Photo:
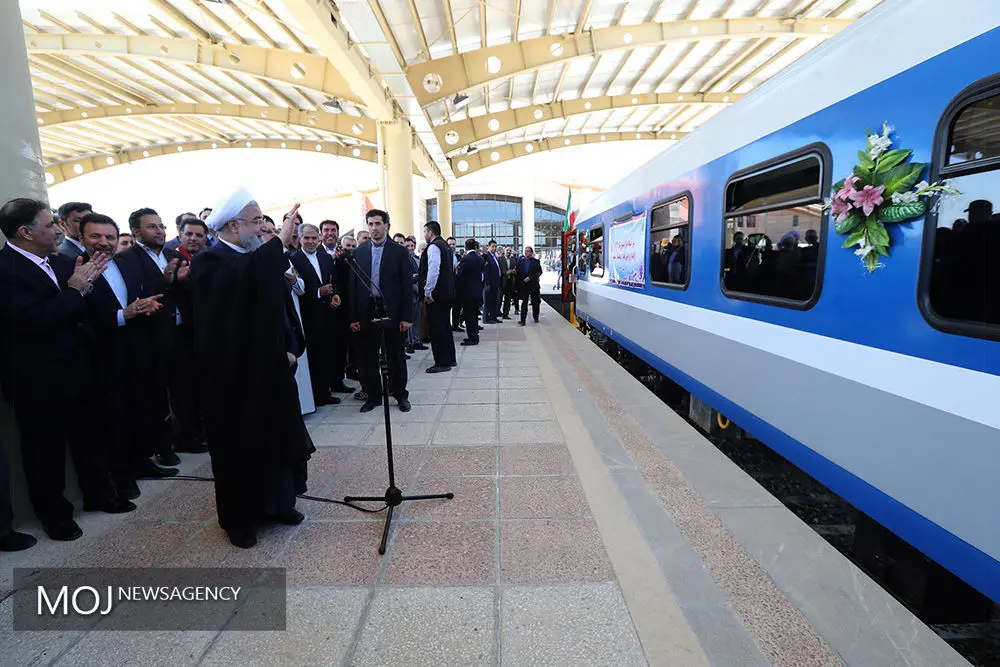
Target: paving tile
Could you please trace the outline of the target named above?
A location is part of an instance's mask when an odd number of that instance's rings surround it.
[[[502,444],[547,444],[561,443],[565,441],[563,431],[556,421],[544,422],[500,422],[499,429],[499,437]]]
[[[140,487],[156,484],[169,484],[169,488],[159,496],[151,499],[143,495],[136,501],[137,509],[127,517],[131,520],[146,521],[194,522],[213,520],[216,516],[215,485],[211,482],[182,480],[173,480],[168,482],[140,481]],[[212,477],[211,469],[205,476]]]
[[[434,428],[434,424],[430,422],[395,423],[391,421],[392,445],[423,445],[428,443]],[[385,430],[384,424],[376,427],[364,442],[365,446],[384,447],[386,443]]]
[[[450,388],[452,390],[498,389],[498,379],[493,377],[487,378],[473,378],[457,377],[453,382]]]
[[[453,390],[448,392],[447,399],[447,404],[496,404],[498,400],[498,393],[496,389],[479,389],[477,390]]]
[[[510,404],[506,403],[501,403],[499,407],[499,417],[501,421],[506,422],[543,421],[554,421],[556,416],[551,404],[543,403],[524,404],[514,403]]]
[[[323,494],[310,494],[335,500],[342,501],[345,496],[383,496],[388,486],[388,479],[384,470],[380,475],[372,476],[339,477],[333,481]],[[384,515],[380,513],[369,513],[353,509],[339,504],[305,500],[300,500],[296,506],[306,517],[306,521],[384,521]],[[382,503],[373,502],[369,503],[358,503],[362,507],[376,509],[380,507]],[[409,480],[397,478],[397,485],[403,485],[403,490],[407,491],[406,484]]]
[[[443,447],[431,447],[426,450],[427,454],[420,472],[422,477],[440,475],[496,475],[496,449],[491,446],[445,446]]]
[[[466,378],[489,377],[497,378],[498,376],[497,368],[495,367],[482,367],[462,368],[459,372],[460,376]]]
[[[548,404],[549,400],[547,392],[543,389],[501,389],[499,392],[499,400],[501,404],[510,403],[521,403],[530,404],[539,403]]]
[[[500,377],[500,389],[540,389],[544,388],[544,383],[540,377]]]
[[[448,392],[445,390],[438,390],[416,390],[409,393],[409,400],[413,406],[422,405],[440,405],[444,403]],[[392,415],[400,414],[394,404],[393,408],[396,412]]]
[[[331,665],[341,664],[350,649],[358,623],[370,593],[367,589],[322,587],[289,588],[287,597],[286,632],[225,632],[220,635],[205,657],[201,665],[298,665],[307,666],[324,664]]]
[[[495,421],[497,417],[497,406],[494,402],[485,404],[450,404],[444,407],[440,415],[440,422],[444,423],[451,422],[490,421]]]
[[[322,495],[330,488],[335,477],[344,475],[351,459],[364,449],[360,447],[327,447],[318,449],[312,454],[308,464],[307,493],[314,495]]]
[[[384,447],[367,447],[360,450],[355,457],[351,458],[344,467],[343,477],[363,477],[388,479],[388,464],[387,453]],[[393,452],[394,472],[398,484],[407,481],[415,474],[419,467],[423,448],[414,446],[397,446],[393,445]]]
[[[335,424],[326,423],[318,425],[309,432],[316,447],[333,446],[356,446],[362,444],[373,428],[378,429],[379,425],[371,424]]]
[[[404,588],[381,587],[376,592],[368,618],[350,663],[359,667],[391,665],[423,666],[454,665],[491,665],[496,663],[494,593],[492,587]]]
[[[526,665],[613,665],[617,666],[646,665],[644,654],[618,586],[613,582],[588,584],[570,584],[540,587],[513,586],[504,589],[501,599],[501,620],[502,664],[515,666]]]
[[[169,566],[203,568],[213,567],[226,568],[256,568],[271,567],[295,530],[295,527],[272,524],[260,527],[256,531],[258,542],[254,549],[240,549],[233,546],[224,530],[216,523],[211,523],[184,544],[184,548],[175,552],[171,558]],[[302,505],[308,501],[299,500],[297,504]]]
[[[374,582],[380,559],[377,550],[383,527],[382,522],[307,522],[300,526],[295,536],[278,562],[278,566],[287,568],[289,585],[368,585]]]
[[[406,424],[422,422],[436,422],[440,415],[442,410],[441,404],[429,405],[420,405],[414,404],[409,412],[404,413],[397,410],[392,413],[390,417],[391,424],[395,427],[396,424]],[[385,429],[380,423],[375,429]]]
[[[513,520],[501,522],[501,576],[504,583],[526,583],[580,581],[601,581],[614,579],[614,573],[595,523],[591,520],[547,520]]]
[[[501,515],[502,519],[590,517],[590,508],[579,481],[575,476],[526,477],[502,477],[500,483]]]
[[[13,596],[7,596],[0,604],[0,646],[2,646],[2,657],[0,663],[11,665],[47,665],[60,653],[84,635],[83,631],[13,631]]]
[[[58,663],[68,665],[100,665],[105,666],[151,664],[176,666],[197,664],[199,659],[217,633],[212,631],[166,632],[144,631],[90,631],[60,659]]]
[[[492,357],[480,358],[461,358],[458,369],[479,368],[496,368],[498,363],[496,358],[491,356]]]
[[[88,549],[74,554],[62,563],[62,567],[165,567],[174,552],[182,547],[189,539],[202,530],[204,524],[197,522],[132,521],[124,522],[110,530]]]
[[[537,367],[517,366],[509,366],[501,364],[500,368],[502,376],[511,377],[540,377],[541,373]]]
[[[497,444],[497,426],[496,421],[486,421],[484,422],[442,422],[437,425],[431,441],[433,445],[482,445]]]
[[[394,533],[388,552],[392,555],[381,582],[385,584],[420,584],[437,585],[494,583],[496,575],[496,561],[495,550],[496,524],[491,521],[444,521],[440,522],[404,522],[393,526]]]
[[[445,374],[424,374],[424,377],[417,377],[408,382],[407,387],[408,391],[441,390],[447,390],[453,380],[453,373],[449,373]]]
[[[475,520],[491,520],[496,518],[496,479],[492,477],[421,477],[418,483],[409,490],[416,494],[430,494],[448,492],[454,493],[454,499],[415,501],[406,504],[406,519],[419,520],[452,519]]]
[[[500,475],[575,475],[575,468],[568,450],[565,445],[509,445],[500,447]]]

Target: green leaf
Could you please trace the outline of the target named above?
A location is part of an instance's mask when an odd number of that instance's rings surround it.
[[[893,204],[882,208],[879,214],[880,221],[884,223],[898,223],[918,217],[924,214],[927,209],[927,204],[921,201],[911,203]]]
[[[842,189],[847,179],[843,179],[833,185],[833,192],[837,192]]]
[[[842,246],[842,248],[849,248],[859,243],[865,236],[865,227],[861,227],[861,228],[851,234],[845,241]]]
[[[848,234],[854,231],[862,221],[863,217],[859,214],[852,211],[844,221],[836,224],[835,229],[838,234]]]
[[[874,178],[874,184],[886,186],[883,197],[890,199],[892,194],[907,191],[915,184],[926,166],[924,163],[909,163],[898,165],[887,171],[880,174],[876,174]]]
[[[887,152],[879,159],[875,174],[883,173],[903,162],[912,154],[912,150],[904,149],[900,149]]]
[[[877,253],[882,256],[887,257],[889,256],[888,249],[887,247],[879,245],[877,245],[876,248]]]
[[[868,151],[858,150],[858,156],[860,165],[866,170],[870,172],[875,168],[875,162],[871,158],[867,152]]]
[[[871,217],[866,220],[865,227],[869,239],[872,245],[878,246],[879,245],[888,246],[890,242],[890,238],[888,233],[884,226],[874,217]]]
[[[855,183],[855,189],[860,189],[867,185],[871,185],[873,181],[871,171],[867,170],[860,164],[854,167],[853,174],[859,178],[859,182]]]
[[[877,269],[878,263],[878,253],[870,253],[865,256],[865,263],[870,273],[873,273]]]

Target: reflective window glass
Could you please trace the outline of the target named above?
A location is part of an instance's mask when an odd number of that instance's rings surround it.
[[[650,281],[655,284],[663,284],[685,286],[688,282],[690,259],[689,227],[690,223],[690,200],[687,196],[655,207],[651,213],[650,240]]]

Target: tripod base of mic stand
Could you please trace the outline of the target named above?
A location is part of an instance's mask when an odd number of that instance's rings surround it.
[[[378,550],[379,555],[385,555],[387,541],[395,507],[405,501],[442,499],[454,499],[454,494],[450,492],[439,494],[405,496],[398,487],[390,486],[382,497],[362,497],[344,496],[344,502],[349,504],[357,501],[364,502],[385,502],[387,506],[387,513],[382,537]]]

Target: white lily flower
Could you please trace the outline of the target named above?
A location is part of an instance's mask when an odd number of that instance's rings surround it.
[[[918,191],[909,191],[902,193],[892,193],[892,204],[899,204],[914,203],[918,201]]]
[[[859,256],[862,260],[869,254],[875,251],[875,247],[867,244],[867,238],[862,238],[859,242],[859,248],[855,251],[855,255]]]
[[[916,184],[915,188],[916,192],[921,192],[931,186],[926,180],[924,180]]]

